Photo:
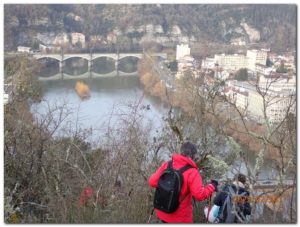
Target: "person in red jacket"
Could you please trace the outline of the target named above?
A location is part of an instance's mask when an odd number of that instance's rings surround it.
[[[155,208],[156,215],[162,222],[169,223],[193,223],[193,218],[192,197],[199,201],[201,201],[209,198],[217,189],[218,182],[214,180],[211,180],[211,183],[205,186],[204,186],[202,182],[202,178],[194,161],[197,150],[196,146],[190,142],[184,142],[181,147],[181,154],[172,154],[173,166],[174,169],[179,169],[188,164],[193,167],[183,172],[183,181],[181,190],[179,198],[180,204],[176,211],[172,213],[166,213]],[[169,161],[165,161],[159,168],[149,179],[149,185],[154,188],[156,188],[161,174],[167,167]]]

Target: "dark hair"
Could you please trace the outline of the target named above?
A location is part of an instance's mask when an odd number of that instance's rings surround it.
[[[235,179],[244,184],[246,183],[246,176],[243,174],[240,173],[236,175],[235,178]]]
[[[196,145],[190,142],[185,142],[181,145],[181,149],[180,150],[182,155],[187,156],[188,156],[193,159],[194,159],[195,155],[197,152],[197,150]]]

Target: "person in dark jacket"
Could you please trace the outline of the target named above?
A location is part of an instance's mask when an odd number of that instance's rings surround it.
[[[229,188],[230,186],[233,190],[235,194],[236,193],[239,195],[243,194],[242,195],[244,196],[236,197],[235,201],[232,201],[232,203],[236,203],[238,210],[239,208],[238,214],[240,218],[244,221],[246,216],[251,214],[251,207],[249,203],[249,193],[245,188],[246,179],[246,175],[240,173],[235,176],[233,183],[230,185],[225,185],[223,189],[220,191],[214,199],[214,204],[218,206],[220,206],[218,218],[218,222],[223,223],[225,222],[227,215],[227,210],[225,207],[223,210],[223,206],[227,197],[230,192]],[[238,223],[242,221],[237,217],[235,217],[234,222],[234,223]],[[221,215],[222,210],[224,211],[223,215]]]
[[[184,142],[181,147],[181,154],[175,154],[172,156],[173,164],[173,169],[179,169],[183,167],[187,164],[193,167],[183,172],[183,181],[182,188],[180,194],[180,201],[182,201],[176,211],[172,213],[166,213],[160,210],[155,209],[156,215],[162,222],[169,223],[193,223],[193,218],[192,197],[199,201],[201,201],[209,198],[217,189],[218,182],[214,180],[211,180],[211,183],[205,186],[204,186],[202,182],[202,178],[197,167],[196,163],[194,162],[197,149],[195,145],[190,142]],[[169,161],[165,161],[161,166],[149,179],[149,185],[154,188],[156,188],[161,174],[167,167]]]

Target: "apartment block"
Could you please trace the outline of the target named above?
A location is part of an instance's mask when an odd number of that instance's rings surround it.
[[[245,55],[237,55],[239,54],[229,55],[222,54],[220,55],[215,55],[214,60],[216,64],[217,64],[224,69],[229,70],[237,70],[241,68],[246,68],[247,66],[247,59]]]
[[[260,50],[254,49],[250,50],[247,50],[247,56],[246,54],[247,60],[247,68],[253,71],[255,71],[256,67],[256,64],[266,65],[268,54],[268,50],[262,49]]]

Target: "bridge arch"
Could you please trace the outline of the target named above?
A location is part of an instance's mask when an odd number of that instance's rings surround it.
[[[142,54],[136,53],[126,53],[128,54],[124,53],[126,54],[119,54],[119,60],[120,60],[127,57],[131,57],[141,59],[142,58]]]
[[[95,57],[92,59],[93,61],[98,60],[101,58],[108,58],[113,60],[116,61],[116,58],[115,58],[111,56],[106,56],[102,55],[104,56],[99,56]]]
[[[90,57],[89,56],[81,55],[73,55],[69,56],[64,56],[63,60],[66,61],[64,60],[68,60],[74,58],[80,58],[84,59],[88,61],[90,60]]]
[[[121,60],[127,58],[134,58],[141,59],[142,57],[143,56],[135,55],[120,55],[119,60]]]
[[[37,56],[36,59],[38,60],[50,58],[48,59],[54,59],[58,61],[61,61],[61,57],[59,56],[44,55],[40,55],[42,56]]]
[[[96,59],[100,57],[104,57],[111,58],[115,60],[116,60],[118,59],[118,55],[114,53],[96,53],[92,54],[92,60]]]

